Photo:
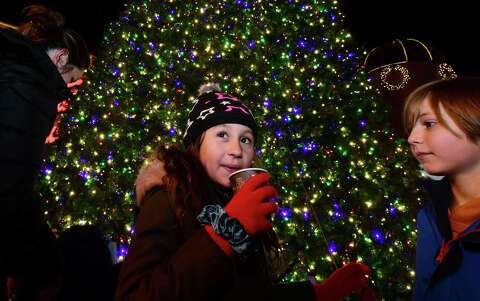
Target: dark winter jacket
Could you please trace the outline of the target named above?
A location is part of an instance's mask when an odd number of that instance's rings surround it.
[[[185,300],[240,300],[244,301],[265,300],[314,300],[314,294],[311,284],[307,282],[288,285],[272,285],[266,270],[265,259],[260,248],[244,259],[237,256],[230,258],[222,251],[199,224],[193,214],[185,213],[180,221],[176,216],[170,196],[161,188],[156,187],[147,192],[135,226],[135,234],[120,274],[117,290],[117,301],[134,300],[150,301]],[[223,201],[212,199],[212,203],[221,203]]]
[[[480,300],[480,287],[478,278],[480,263],[480,218],[471,225],[454,240],[452,240],[452,234],[448,214],[448,209],[452,202],[452,193],[447,178],[437,182],[432,181],[427,184],[427,188],[433,200],[418,213],[417,220],[418,237],[416,250],[416,274],[414,296],[415,301],[426,301],[430,300],[441,301],[455,301]]]
[[[71,94],[62,78],[43,47],[33,44],[30,40],[11,29],[0,29],[0,194],[0,234],[1,238],[0,257],[0,274],[20,274],[39,285],[47,278],[47,272],[55,268],[51,258],[56,257],[52,234],[44,221],[39,201],[33,194],[34,177],[39,173],[44,147],[44,142],[50,131],[56,115],[57,105],[60,101],[70,98]]]

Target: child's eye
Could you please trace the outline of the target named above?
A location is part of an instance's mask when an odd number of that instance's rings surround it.
[[[219,137],[223,138],[227,136],[227,133],[224,131],[220,131],[222,132],[219,132],[215,135],[218,137]]]
[[[429,128],[433,127],[436,123],[437,122],[429,121],[425,121],[424,124],[425,127],[428,128]]]
[[[251,144],[252,143],[252,139],[251,139],[247,137],[242,137],[241,139],[241,143],[247,144]]]

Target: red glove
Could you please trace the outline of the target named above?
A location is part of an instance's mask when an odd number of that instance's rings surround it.
[[[314,284],[314,289],[317,301],[337,301],[354,292],[359,292],[366,287],[367,281],[366,274],[371,274],[371,270],[367,265],[360,263],[350,263],[334,271],[327,279],[320,283]],[[361,299],[365,301],[376,299]],[[369,297],[368,293],[365,297]]]
[[[271,224],[267,217],[271,213],[275,212],[278,208],[277,204],[268,200],[277,196],[277,192],[273,186],[267,184],[269,177],[268,173],[262,173],[250,178],[234,196],[224,209],[229,216],[237,218],[249,235],[254,235],[260,232],[271,229]],[[233,256],[234,252],[228,241],[218,234],[214,232],[213,227],[207,224],[204,228],[212,239],[223,251],[227,256]]]
[[[252,235],[269,230],[272,226],[268,216],[277,211],[278,207],[276,203],[270,200],[278,195],[278,194],[274,187],[267,183],[270,177],[268,173],[260,173],[249,179],[233,197],[224,209],[229,216],[238,219],[248,234]]]

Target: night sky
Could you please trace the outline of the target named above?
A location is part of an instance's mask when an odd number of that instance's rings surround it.
[[[423,42],[443,54],[459,75],[480,75],[480,58],[479,27],[480,16],[474,6],[476,1],[471,1],[391,0],[378,1],[374,0],[339,0],[346,16],[346,25],[357,44],[368,50],[396,39],[414,38]],[[71,1],[65,0],[43,0],[35,3],[43,3],[55,8],[67,17],[67,25],[80,33],[85,37],[91,50],[95,53],[99,53],[99,42],[106,24],[115,19],[123,8],[126,1],[98,0]],[[4,1],[0,6],[0,20],[15,24],[19,22],[21,9],[33,1],[16,0],[12,1]]]

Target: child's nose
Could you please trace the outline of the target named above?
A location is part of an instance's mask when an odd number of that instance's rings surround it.
[[[417,144],[422,142],[422,138],[420,133],[417,130],[413,129],[412,130],[408,138],[408,143],[412,145],[413,144]]]
[[[236,157],[241,156],[242,152],[241,146],[239,142],[235,141],[230,141],[228,147],[228,151],[229,155],[236,156]]]

